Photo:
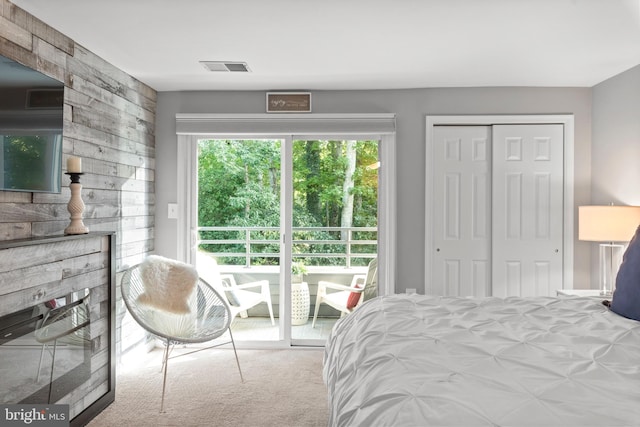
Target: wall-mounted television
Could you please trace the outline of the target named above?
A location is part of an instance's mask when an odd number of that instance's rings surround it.
[[[43,192],[57,193],[61,192],[64,85],[59,81],[0,55],[0,190],[10,191]]]

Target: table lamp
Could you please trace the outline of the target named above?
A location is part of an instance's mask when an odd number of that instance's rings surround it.
[[[609,205],[597,206],[579,206],[579,240],[586,241],[601,242],[599,246],[600,290],[602,295],[609,296],[613,293],[616,277],[626,245],[632,238],[640,222],[640,206],[625,206]]]

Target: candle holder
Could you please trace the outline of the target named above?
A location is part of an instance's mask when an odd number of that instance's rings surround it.
[[[69,186],[71,191],[71,197],[67,205],[71,221],[69,226],[64,231],[65,234],[85,234],[89,233],[89,229],[84,225],[82,219],[85,206],[81,196],[82,185],[80,183],[80,177],[83,173],[66,172],[65,174],[70,176],[71,182]]]

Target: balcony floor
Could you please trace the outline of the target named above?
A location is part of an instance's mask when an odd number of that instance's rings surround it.
[[[272,326],[269,318],[263,317],[255,317],[241,318],[237,316],[232,323],[232,332],[236,341],[277,341],[279,338],[279,331],[278,320],[276,317],[276,325]],[[315,328],[312,328],[312,317],[303,325],[292,325],[292,339],[317,340],[325,341],[328,337],[331,330],[338,319],[336,318],[318,318],[316,322]]]

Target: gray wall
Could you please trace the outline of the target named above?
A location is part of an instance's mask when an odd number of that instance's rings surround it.
[[[598,204],[640,205],[640,66],[636,66],[593,87],[592,152],[592,192],[591,203]],[[592,243],[592,287],[597,287],[597,279],[598,257],[597,244]]]
[[[640,65],[631,69],[593,87],[592,168],[592,202],[599,204],[615,204],[640,205]]]
[[[549,114],[572,113],[575,118],[575,206],[581,205],[590,200],[591,132],[591,88],[453,88],[377,91],[313,91],[313,112],[318,113],[395,113],[397,118],[397,214],[397,293],[407,288],[424,289],[424,253],[425,119],[425,115],[476,114]],[[158,171],[156,193],[157,208],[156,223],[156,253],[171,257],[176,257],[177,221],[167,219],[167,203],[177,202],[176,177],[176,157],[175,113],[264,113],[265,92],[167,92],[158,94],[156,136],[156,158]],[[575,242],[576,287],[587,287],[588,278],[589,245],[583,242]]]

